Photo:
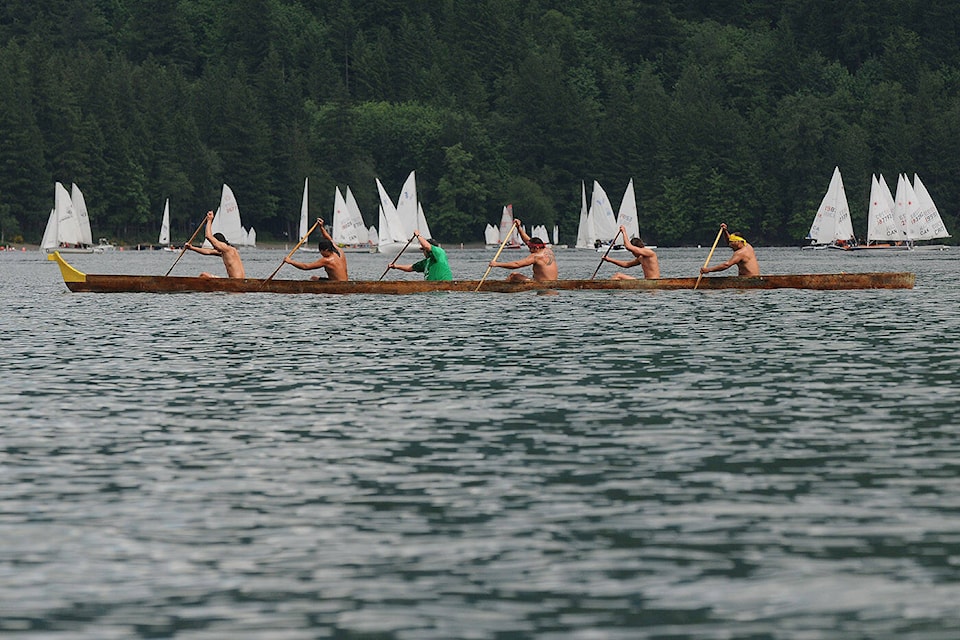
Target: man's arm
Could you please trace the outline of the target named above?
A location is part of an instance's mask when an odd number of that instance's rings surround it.
[[[285,263],[302,270],[312,270],[325,267],[330,259],[325,257],[323,257],[311,263],[303,263],[287,258],[283,259]]]
[[[642,261],[639,257],[634,259],[630,261],[626,261],[613,258],[611,258],[608,256],[604,256],[603,259],[604,261],[609,262],[618,266],[622,268],[629,268],[635,266],[640,265]]]
[[[501,262],[491,261],[488,266],[510,269],[516,269],[531,265],[535,263],[537,257],[531,253],[528,257],[518,260],[507,262]]]
[[[743,255],[738,255],[738,251],[727,261],[714,267],[709,267],[700,271],[704,273],[722,271],[740,263],[743,259]]]
[[[196,247],[189,243],[185,243],[186,248],[203,255],[221,255],[220,251],[214,249],[203,247]]]
[[[521,239],[525,244],[530,242],[530,237],[523,228],[520,220],[515,218],[514,224],[517,229]]]

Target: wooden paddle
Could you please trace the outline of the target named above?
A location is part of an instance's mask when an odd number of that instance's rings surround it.
[[[389,270],[390,269],[390,265],[395,263],[402,255],[408,247],[413,240],[418,235],[414,234],[407,242],[394,259],[390,262],[385,270],[378,280],[378,281],[382,280]]]
[[[711,249],[703,266],[703,269],[707,267],[717,246],[723,232],[723,227],[721,227],[718,233]],[[695,284],[694,291],[698,288],[700,282],[703,276],[703,273],[700,273]]]
[[[621,235],[621,231],[619,229],[617,233],[611,242],[606,251],[602,257],[595,271],[590,279],[593,280],[597,274],[604,261],[616,242],[617,238]]]
[[[494,257],[491,261],[495,262],[501,253],[507,243],[513,234],[512,229],[511,232],[507,233],[505,238],[501,243]],[[474,292],[478,291],[492,269],[489,265],[484,275],[479,282]]]
[[[286,257],[275,270],[261,285],[261,287],[267,282],[273,279],[273,278],[279,271],[285,263],[286,259],[291,257],[302,245],[308,239],[310,235],[316,228],[320,224],[321,220],[317,219],[313,226],[311,227],[292,250],[288,253]]]
[[[203,220],[188,241],[185,244],[178,257],[165,275],[164,277],[169,276],[173,269],[182,257],[187,249],[186,245],[192,243],[196,236],[205,225],[206,223],[206,219]]]

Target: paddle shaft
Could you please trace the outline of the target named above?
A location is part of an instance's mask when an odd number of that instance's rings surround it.
[[[196,236],[204,226],[206,223],[205,219],[198,227],[190,238],[185,244],[178,257],[165,275],[164,277],[169,276],[173,269],[182,257],[187,249],[186,245],[192,243]]]
[[[717,246],[722,235],[723,227],[721,227],[718,233],[711,249],[703,266],[703,269],[707,267]],[[703,273],[700,273],[695,284],[694,289],[695,291],[697,289],[701,280],[703,276]]]
[[[279,271],[285,263],[286,259],[291,257],[302,245],[307,240],[309,236],[316,228],[320,223],[319,218],[300,240],[297,244],[275,270],[265,281],[266,282],[272,280],[273,278]]]
[[[619,229],[617,233],[611,242],[606,251],[602,257],[595,271],[590,279],[593,280],[599,271],[599,270],[608,254],[613,247],[616,242],[617,238],[621,235],[621,231]]]
[[[513,234],[512,230],[511,232],[507,233],[505,238],[501,243],[492,261],[495,262],[500,255],[506,244],[509,240]],[[481,286],[489,274],[493,266],[488,266],[488,267],[484,275],[479,282],[474,292],[479,291]]]
[[[383,279],[389,270],[391,265],[395,263],[402,255],[406,250],[410,244],[417,235],[415,234],[410,238],[394,259],[390,262],[385,270],[378,280],[379,281]]]

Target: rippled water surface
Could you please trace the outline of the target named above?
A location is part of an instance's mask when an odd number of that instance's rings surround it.
[[[918,275],[911,291],[561,292],[555,295],[438,293],[409,296],[287,296],[267,294],[71,294],[39,253],[0,253],[0,372],[0,634],[72,638],[626,638],[957,638],[960,621],[960,449],[959,250],[874,256],[759,248],[761,267],[768,273],[909,270]],[[69,258],[86,272],[163,274],[177,254],[122,252]],[[707,249],[660,249],[663,276],[695,276]],[[479,278],[493,251],[449,249],[455,277]],[[590,277],[599,258],[591,251],[558,250],[562,277]],[[245,251],[248,275],[263,278],[274,270],[284,251]],[[386,256],[350,254],[351,276],[374,280],[383,272]],[[221,265],[191,254],[174,271],[186,276]],[[306,277],[288,266],[278,277]]]

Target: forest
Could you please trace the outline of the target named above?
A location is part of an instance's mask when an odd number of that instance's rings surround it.
[[[170,198],[173,240],[181,243],[218,202],[222,183],[232,186],[246,226],[254,226],[260,240],[288,241],[295,236],[304,179],[309,177],[311,215],[329,220],[335,186],[352,188],[368,225],[377,225],[377,177],[394,198],[408,172],[416,169],[419,194],[435,237],[445,242],[482,242],[484,225],[496,222],[506,202],[525,224],[559,225],[562,243],[575,241],[583,184],[601,183],[616,207],[629,180],[634,179],[642,237],[663,246],[710,243],[721,221],[759,245],[801,245],[836,165],[841,168],[856,234],[865,234],[871,174],[921,176],[951,233],[960,230],[960,3],[943,0],[746,0],[728,3],[613,0],[6,0],[0,10],[0,229],[3,242],[38,242],[53,203],[54,182],[77,183],[84,191],[95,235],[127,243],[155,240],[165,199]]]

